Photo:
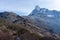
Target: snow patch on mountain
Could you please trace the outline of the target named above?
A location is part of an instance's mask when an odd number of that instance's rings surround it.
[[[54,15],[47,15],[47,17],[54,17]]]

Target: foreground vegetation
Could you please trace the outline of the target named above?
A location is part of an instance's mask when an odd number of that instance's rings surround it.
[[[15,24],[11,22],[10,22],[7,20],[1,19],[0,17],[0,40],[18,40],[18,36],[21,40],[56,40],[54,38],[48,37],[42,37],[35,33],[32,33],[28,30],[24,28],[23,28],[21,24]],[[58,39],[57,38],[57,40],[58,40]]]

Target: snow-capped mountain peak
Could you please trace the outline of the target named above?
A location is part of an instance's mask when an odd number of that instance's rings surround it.
[[[40,11],[40,7],[38,5],[34,8],[39,11]]]

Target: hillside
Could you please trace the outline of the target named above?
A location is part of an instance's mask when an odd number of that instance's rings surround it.
[[[52,33],[48,31],[44,28],[42,27],[38,27],[34,22],[34,20],[30,20],[30,17],[22,17],[12,12],[1,12],[0,15],[0,40],[59,40],[60,38],[60,36],[56,33],[55,33],[51,30],[49,30],[53,32],[54,33]],[[25,18],[29,18],[29,20],[27,19]]]

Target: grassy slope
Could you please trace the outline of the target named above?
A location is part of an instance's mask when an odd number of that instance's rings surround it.
[[[0,40],[12,40],[16,39],[17,40],[18,35],[21,39],[22,40],[56,40],[54,38],[48,37],[42,37],[37,34],[33,32],[32,34],[30,30],[31,29],[25,28],[24,29],[23,24],[14,24],[6,20],[2,19],[0,19]]]

